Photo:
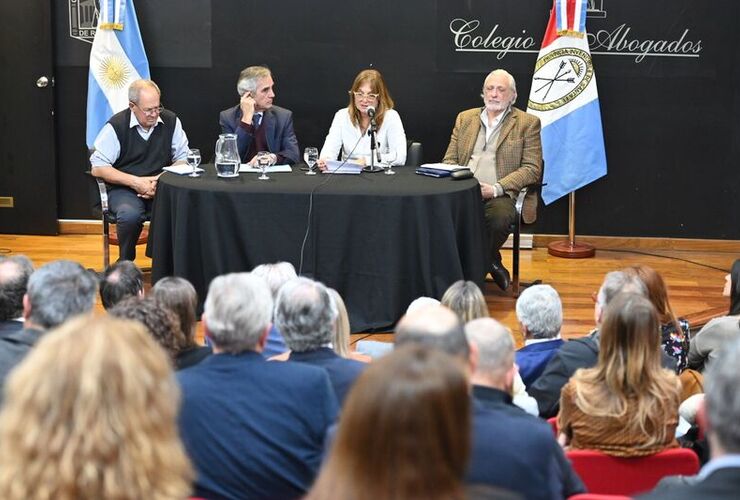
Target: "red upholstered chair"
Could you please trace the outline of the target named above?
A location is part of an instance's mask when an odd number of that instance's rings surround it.
[[[695,453],[688,449],[677,448],[666,450],[650,456],[634,458],[625,458],[613,457],[594,450],[570,450],[566,452],[567,456],[571,461],[574,468],[585,484],[588,491],[592,493],[616,495],[632,495],[653,489],[661,478],[671,475],[695,475],[699,470],[699,462]]]
[[[631,500],[632,497],[620,495],[611,495],[601,494],[587,493],[583,493],[568,497],[568,500]]]
[[[557,419],[557,416],[547,419],[548,424],[549,423],[556,438],[558,437],[559,431]]]

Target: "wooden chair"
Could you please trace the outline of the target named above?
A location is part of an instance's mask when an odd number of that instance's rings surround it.
[[[511,281],[512,293],[514,297],[518,297],[522,288],[543,283],[540,279],[522,283],[520,280],[520,251],[521,229],[524,223],[522,219],[522,212],[525,199],[529,193],[535,193],[539,197],[541,189],[544,184],[541,182],[544,175],[544,160],[541,171],[541,176],[538,182],[526,186],[521,189],[515,201],[516,218],[510,228],[513,240],[512,249],[512,272]]]

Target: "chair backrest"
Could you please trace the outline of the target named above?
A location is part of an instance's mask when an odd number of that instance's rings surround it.
[[[662,451],[656,454],[643,457],[629,458],[612,457],[601,452],[593,450],[570,450],[566,453],[574,468],[583,481],[589,493],[619,495],[633,495],[653,489],[661,478],[670,475],[695,475],[699,470],[699,462],[697,456],[692,450],[681,448],[675,448]]]
[[[416,142],[412,140],[407,140],[407,155],[405,164],[408,166],[412,166],[416,167],[421,165],[423,161],[423,147],[420,142]]]
[[[556,438],[558,437],[559,433],[559,429],[558,425],[557,416],[547,419],[547,421],[550,425],[553,432]]]

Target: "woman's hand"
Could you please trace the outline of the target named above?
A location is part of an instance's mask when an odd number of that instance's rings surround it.
[[[316,164],[321,172],[326,172],[328,167],[327,168],[326,160],[322,158],[320,158],[319,160],[318,158],[317,164]]]

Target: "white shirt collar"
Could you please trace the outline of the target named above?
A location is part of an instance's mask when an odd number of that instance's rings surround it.
[[[145,129],[138,121],[135,115],[132,110],[130,118],[129,127],[129,128],[140,127],[140,128],[145,130]],[[163,123],[161,116],[158,116],[157,121],[155,125],[152,129],[158,125],[158,124]]]
[[[487,108],[483,107],[480,117],[481,121],[486,133],[486,143],[490,138],[493,133],[501,124],[503,120],[511,111],[511,104],[507,108],[494,119],[490,127],[489,128],[488,121]]]
[[[555,337],[551,338],[537,339],[526,339],[525,342],[525,346],[528,345],[536,344],[551,341],[557,340],[561,339],[561,336],[559,332]]]

